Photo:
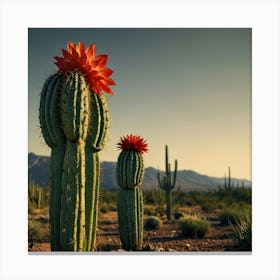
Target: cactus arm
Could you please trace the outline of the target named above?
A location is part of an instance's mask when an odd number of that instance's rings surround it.
[[[165,160],[166,170],[166,174],[168,174],[169,168],[168,169],[169,161],[168,151],[168,147],[166,144],[165,149]]]
[[[173,183],[171,188],[173,189],[174,188],[176,184],[177,174],[177,169],[178,165],[177,167],[178,163],[177,165],[177,160],[175,160],[175,166],[173,179]]]
[[[62,94],[63,83],[64,79],[63,76],[60,75],[59,74],[54,87],[54,92],[57,94],[52,94],[50,102],[49,114],[50,120],[50,125],[53,136],[54,141],[56,145],[56,146],[60,146],[65,145],[66,140],[62,128],[60,117],[61,110],[60,106],[59,106]]]
[[[53,110],[51,106],[51,101],[53,98],[53,96],[57,94],[54,90],[55,90],[57,82],[59,78],[59,75],[54,75],[49,84],[47,90],[45,98],[45,120],[47,128],[47,129],[52,140],[55,142],[55,135],[53,131],[53,128],[51,120],[51,115],[50,111]]]
[[[101,94],[97,95],[98,94],[90,94],[89,99],[90,97],[90,108],[91,114],[89,120],[89,124],[87,141],[87,145],[91,147],[92,147],[93,152],[97,152],[103,149],[105,143],[107,132],[107,131],[109,124],[109,113],[105,97]]]
[[[49,205],[50,221],[50,232],[51,250],[60,250],[59,231],[60,233],[60,219],[59,215],[61,206],[60,203],[61,186],[62,174],[66,140],[61,126],[60,111],[61,92],[64,80],[63,76],[59,74],[56,74],[49,77],[46,81],[41,92],[39,114],[39,118],[42,134],[48,146],[52,149],[50,159],[50,201]]]
[[[159,171],[157,174],[158,183],[160,188],[163,189],[163,185],[161,179]]]
[[[51,134],[48,128],[47,122],[46,109],[45,109],[47,105],[47,98],[48,89],[53,79],[56,79],[56,75],[53,75],[49,77],[44,84],[43,88],[41,92],[40,104],[39,111],[39,120],[43,137],[47,145],[51,148],[52,148],[56,145],[55,144],[51,136]]]
[[[107,133],[109,124],[109,113],[105,97],[101,94],[100,95],[96,95],[98,98],[99,105],[100,111],[100,130],[96,145],[96,150],[100,150],[103,149],[106,138]]]

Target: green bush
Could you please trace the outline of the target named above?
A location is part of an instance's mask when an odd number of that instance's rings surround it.
[[[195,238],[203,238],[205,235],[210,229],[210,224],[207,220],[200,217],[196,215],[186,215],[178,220],[178,224],[180,232],[180,235],[184,237]]]
[[[233,233],[231,235],[232,240],[233,238],[234,243],[238,248],[239,250],[250,251],[251,251],[252,247],[252,230],[251,223],[252,225],[252,220],[250,215],[248,215],[243,218],[236,224],[232,226]]]
[[[162,223],[161,219],[155,216],[151,216],[147,218],[144,223],[144,229],[147,230],[157,230],[161,228],[162,227]]]
[[[100,203],[105,203],[109,204],[111,203],[116,205],[117,203],[118,191],[112,191],[101,189],[100,191],[99,200],[100,198]]]
[[[165,208],[160,206],[161,207],[156,207],[154,211],[155,213],[155,215],[160,216],[160,217],[164,215],[166,212]]]
[[[41,242],[48,241],[49,239],[49,232],[48,228],[38,221],[34,220],[28,220],[28,241],[34,241]]]
[[[149,207],[144,207],[144,214],[149,215],[155,215],[156,214],[153,208]]]
[[[252,208],[243,206],[244,207],[229,207],[224,209],[219,212],[219,218],[222,225],[226,225],[233,224],[233,225],[238,224],[241,220],[246,218],[246,217],[251,215],[251,209]]]
[[[217,204],[216,202],[208,201],[204,201],[200,203],[200,205],[201,209],[205,212],[213,212],[216,208],[217,210]]]
[[[36,213],[36,208],[32,202],[30,201],[28,201],[28,214],[32,214],[31,215]]]
[[[177,220],[183,217],[184,216],[184,212],[180,211],[181,210],[177,210],[174,212],[174,216],[176,220]]]

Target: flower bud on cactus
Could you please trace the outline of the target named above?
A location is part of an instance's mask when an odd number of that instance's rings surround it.
[[[85,49],[83,43],[76,44],[69,42],[66,50],[62,50],[64,57],[55,57],[57,65],[59,69],[58,73],[50,77],[46,82],[41,93],[40,112],[40,120],[43,136],[48,146],[52,149],[51,158],[51,181],[50,186],[51,190],[50,203],[51,245],[51,250],[76,251],[93,251],[95,247],[97,220],[97,213],[100,178],[100,166],[98,152],[103,148],[109,121],[106,101],[102,91],[113,94],[109,86],[116,83],[109,77],[114,71],[104,67],[107,61],[107,55],[96,56],[94,43]]]
[[[116,173],[116,178],[120,188],[118,199],[118,210],[119,232],[122,245],[124,250],[140,250],[143,242],[143,201],[142,190],[140,186],[142,183],[144,175],[144,167],[142,155],[143,153],[148,151],[147,143],[140,136],[128,135],[120,139],[120,141],[117,146],[122,150],[118,158]]]

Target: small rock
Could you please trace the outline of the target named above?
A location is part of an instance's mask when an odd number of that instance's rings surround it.
[[[171,248],[169,248],[168,251],[171,252],[175,252],[177,251]]]
[[[160,247],[156,247],[154,251],[159,252],[165,251],[164,248]]]
[[[127,252],[123,249],[118,249],[117,252]]]

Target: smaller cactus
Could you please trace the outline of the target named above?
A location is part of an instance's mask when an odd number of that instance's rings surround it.
[[[171,220],[172,214],[171,216],[172,202],[171,191],[173,190],[176,184],[177,170],[177,160],[175,160],[175,167],[173,180],[172,182],[171,175],[171,167],[168,158],[168,147],[166,144],[165,149],[166,171],[163,179],[160,178],[160,174],[158,171],[158,181],[159,187],[165,191],[166,197],[166,211],[167,219],[170,220]]]
[[[117,182],[121,188],[118,197],[118,211],[119,233],[123,249],[128,250],[140,250],[143,243],[143,202],[142,189],[140,186],[142,183],[144,175],[144,167],[142,154],[148,150],[147,144],[141,137],[133,135],[128,135],[123,137],[118,144],[118,148],[122,150],[118,158],[116,173]]]
[[[224,188],[227,194],[228,205],[232,205],[232,194],[234,186],[234,184],[231,178],[231,167],[228,167],[228,181],[225,175],[224,186]]]

